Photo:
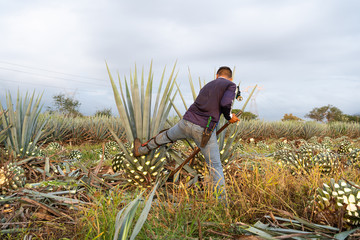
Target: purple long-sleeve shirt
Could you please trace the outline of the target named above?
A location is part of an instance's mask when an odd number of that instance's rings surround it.
[[[194,103],[190,107],[184,115],[183,119],[187,120],[193,123],[205,128],[207,124],[209,118],[211,115],[212,119],[210,126],[211,129],[219,120],[221,113],[224,115],[225,119],[230,120],[231,118],[231,108],[235,95],[236,88],[236,84],[226,79],[222,78],[218,78],[206,84],[200,91]]]

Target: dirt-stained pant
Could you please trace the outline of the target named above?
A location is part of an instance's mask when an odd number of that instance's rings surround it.
[[[181,139],[189,138],[193,139],[203,154],[205,158],[216,192],[219,193],[220,198],[225,198],[225,184],[223,170],[220,158],[220,154],[216,135],[216,131],[213,131],[212,135],[206,146],[202,149],[200,146],[202,135],[204,128],[201,127],[193,123],[183,119],[181,119],[177,124],[168,130],[163,132],[156,136],[156,138],[151,140],[147,145],[139,148],[139,153],[143,154],[147,154],[149,151],[148,147],[152,150],[158,147],[158,145],[162,145],[174,141]]]

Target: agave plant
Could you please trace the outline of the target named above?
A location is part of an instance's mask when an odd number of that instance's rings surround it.
[[[17,165],[13,163],[10,163],[0,168],[0,190],[4,193],[9,190],[16,190],[19,188],[24,187],[26,179],[24,169]]]
[[[360,157],[360,149],[358,148],[356,148],[352,150],[348,155],[348,157],[351,162],[351,163],[355,164],[359,163]]]
[[[160,187],[163,180],[162,178],[159,178],[153,189],[149,195],[147,200],[136,223],[132,229],[132,227],[135,216],[136,211],[140,204],[144,191],[139,194],[139,196],[119,211],[116,217],[114,239],[123,240],[129,239],[131,240],[135,239],[138,234],[142,228],[145,222],[150,211],[154,196],[156,191],[158,187]],[[131,233],[130,237],[127,236]],[[132,232],[130,232],[131,228]]]
[[[324,183],[322,188],[318,188],[317,191],[318,195],[316,197],[315,201],[316,205],[317,213],[322,213],[321,216],[327,219],[327,222],[333,222],[338,223],[341,217],[345,226],[356,226],[360,225],[360,192],[359,187],[355,184],[340,179],[337,183],[334,179],[330,179],[330,183],[328,184]]]
[[[164,89],[162,89],[165,76],[165,67],[160,80],[155,103],[152,102],[153,98],[152,94],[153,90],[153,81],[152,62],[151,64],[147,80],[145,85],[144,69],[143,68],[139,80],[136,65],[134,72],[130,74],[130,80],[124,79],[125,87],[118,75],[120,91],[118,89],[110,72],[108,65],[106,65],[120,117],[122,125],[125,131],[126,137],[128,142],[133,142],[134,138],[139,138],[143,142],[156,135],[163,127],[168,117],[171,107],[171,102],[174,98],[176,93],[171,97],[174,88],[176,77],[175,71],[176,63],[167,81]],[[121,157],[114,163],[120,165],[112,169],[123,169],[128,177],[129,181],[137,185],[148,185],[161,170],[165,161],[165,153],[163,147],[151,152],[149,155],[135,158],[132,153],[130,148],[129,150],[109,125],[109,129],[118,143],[122,152]],[[138,82],[140,79],[140,87]]]
[[[290,169],[293,174],[297,174],[308,173],[313,167],[318,167],[323,174],[327,175],[331,174],[336,171],[340,168],[340,159],[338,154],[331,152],[320,144],[307,144],[299,147],[298,149],[294,148],[291,149],[287,148],[281,149],[275,152],[274,153],[274,159],[279,160],[279,164],[284,166]]]
[[[326,130],[326,125],[319,124],[315,122],[305,122],[303,125],[303,126],[300,137],[306,140],[310,139],[311,137],[318,136],[322,136],[325,134]]]
[[[48,139],[42,138],[41,140],[57,141],[64,142],[70,138],[71,138],[70,127],[71,129],[71,123],[70,118],[59,114],[44,114],[45,117],[46,115],[49,119],[48,123],[44,126],[44,131],[48,132]]]
[[[111,134],[107,126],[108,123],[113,125],[113,129],[118,133],[116,134],[121,134],[122,130],[120,126],[119,128],[118,118],[103,116],[96,116],[90,118],[90,124],[88,124],[88,128],[91,134],[92,139],[97,142],[100,142],[110,138]]]
[[[43,133],[43,129],[48,120],[48,118],[39,119],[40,112],[42,107],[40,104],[42,94],[37,96],[35,100],[35,92],[30,96],[27,92],[24,99],[22,98],[18,90],[18,94],[15,109],[13,106],[12,98],[9,92],[6,97],[7,115],[3,114],[1,117],[2,125],[3,123],[4,128],[8,128],[7,133],[8,137],[5,142],[5,146],[18,156],[21,158],[27,155],[32,155],[37,148],[36,144]],[[0,101],[0,112],[4,112],[4,106]]]

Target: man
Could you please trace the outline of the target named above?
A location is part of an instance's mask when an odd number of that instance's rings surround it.
[[[215,127],[222,113],[231,124],[240,120],[233,114],[231,115],[232,103],[235,97],[236,85],[232,81],[232,70],[228,67],[224,66],[219,68],[216,75],[216,79],[206,84],[200,91],[195,101],[186,112],[183,117],[176,125],[169,129],[161,132],[156,136],[142,145],[139,139],[134,139],[134,149],[133,153],[135,157],[148,154],[152,150],[162,145],[173,142],[180,139],[189,138],[193,139],[204,155],[215,189],[220,195],[224,196],[225,192],[225,184],[223,170],[221,163],[219,149],[216,134]],[[206,128],[209,137],[203,139],[203,133]]]

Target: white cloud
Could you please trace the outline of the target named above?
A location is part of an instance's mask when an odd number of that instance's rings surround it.
[[[139,69],[144,65],[146,70],[153,58],[155,79],[159,79],[165,64],[170,69],[177,58],[179,72],[178,81],[186,94],[190,106],[192,98],[189,94],[188,73],[189,66],[194,80],[212,80],[215,70],[221,65],[236,66],[235,81],[242,80],[242,87],[257,84],[265,88],[258,94],[256,102],[260,116],[269,120],[281,119],[284,113],[292,113],[301,117],[313,108],[323,105],[332,104],[349,114],[358,113],[360,98],[355,89],[359,89],[360,39],[359,11],[360,3],[356,1],[341,2],[333,0],[281,1],[208,1],[175,0],[170,2],[165,0],[145,1],[121,1],[109,0],[98,3],[86,1],[22,1],[0,1],[0,85],[15,92],[18,87],[22,90],[30,89],[45,90],[44,101],[51,102],[54,94],[61,92],[76,92],[75,96],[82,102],[81,109],[85,114],[91,114],[109,104],[116,111],[104,61],[106,59],[114,77],[119,72],[121,77],[128,74],[136,62]],[[29,68],[6,64],[7,62],[28,66]],[[71,73],[82,77],[57,73]],[[54,72],[47,72],[40,69],[46,69]]]

